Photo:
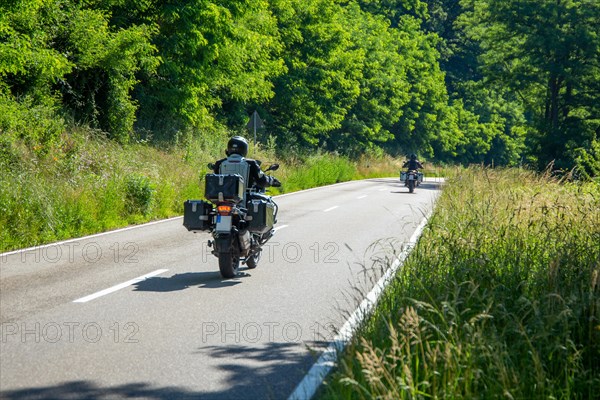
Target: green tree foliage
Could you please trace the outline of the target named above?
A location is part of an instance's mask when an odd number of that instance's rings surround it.
[[[530,118],[530,124],[538,132],[530,137],[531,152],[538,160],[540,167],[554,160],[557,167],[572,167],[574,150],[582,147],[589,148],[597,136],[600,128],[600,23],[600,3],[594,0],[545,0],[534,2],[526,0],[463,0],[461,4],[468,10],[461,19],[468,35],[481,45],[480,67],[487,83],[517,94]]]
[[[591,179],[595,177],[600,177],[600,141],[594,139],[589,148],[579,148],[575,150],[576,173],[577,177],[580,177],[584,179]]]
[[[15,101],[30,97],[37,103],[52,105],[57,103],[76,120],[102,129],[121,142],[127,142],[133,127],[137,105],[130,95],[137,81],[136,73],[142,69],[153,70],[158,63],[153,54],[155,49],[150,43],[151,29],[146,26],[130,26],[126,29],[112,30],[108,24],[107,12],[90,6],[82,7],[77,1],[61,0],[36,0],[3,3],[1,7],[0,28],[0,90]]]
[[[148,72],[154,71],[158,64],[158,60],[154,55],[156,49],[150,42],[153,28],[143,25],[112,31],[108,24],[107,16],[104,11],[98,10],[75,8],[70,14],[68,21],[64,22],[62,36],[65,44],[63,49],[77,67],[74,71],[65,77],[60,86],[65,105],[72,111],[75,118],[80,121],[86,121],[106,131],[120,142],[127,142],[133,129],[137,104],[132,98],[132,92],[138,81],[136,74],[142,69]]]
[[[359,79],[359,94],[343,120],[341,126],[333,131],[330,140],[330,144],[351,154],[359,153],[376,144],[382,144],[393,138],[392,128],[398,123],[409,100],[409,85],[406,74],[407,64],[400,51],[400,34],[390,27],[389,21],[381,16],[364,12],[357,3],[352,3],[342,11],[345,28],[351,35],[357,57],[354,62],[359,64],[361,72]]]
[[[405,108],[401,119],[394,129],[396,141],[402,149],[431,156],[450,153],[457,143],[457,136],[456,127],[453,123],[452,109],[447,106],[449,100],[444,80],[444,75],[439,66],[439,53],[436,48],[438,39],[436,35],[431,35],[420,30],[420,20],[410,16],[405,16],[399,21],[400,41],[400,54],[405,59],[407,79],[409,84],[409,102]]]
[[[21,141],[38,152],[58,141],[72,122],[97,128],[124,144],[135,131],[176,142],[182,133],[208,136],[224,129],[242,130],[251,111],[259,110],[271,138],[283,149],[312,150],[322,148],[356,156],[369,149],[397,154],[412,152],[442,161],[513,166],[531,160],[541,167],[553,160],[558,168],[577,166],[594,174],[600,123],[600,23],[600,3],[592,0],[195,0],[13,0],[0,2],[0,149],[14,158]]]
[[[358,0],[358,2],[363,9],[369,13],[381,15],[390,21],[393,27],[400,25],[400,21],[404,16],[409,15],[422,20],[427,19],[428,15],[426,2],[422,0]]]
[[[159,50],[162,63],[155,75],[148,76],[146,84],[140,90],[140,100],[143,104],[142,123],[145,127],[173,132],[183,129],[187,126],[206,128],[213,125],[224,104],[228,104],[230,109],[237,103],[267,101],[273,94],[272,78],[283,72],[283,62],[276,56],[281,50],[276,21],[269,11],[267,0],[251,1],[247,0],[225,1],[196,0],[192,1],[158,1],[149,13],[148,18],[159,26],[159,32],[154,41]]]
[[[353,46],[351,34],[344,28],[342,9],[337,3],[326,0],[271,0],[272,11],[277,19],[284,48],[282,55],[288,72],[275,79],[275,95],[268,105],[269,118],[275,126],[281,143],[298,143],[311,146],[322,144],[327,140],[331,131],[340,128],[342,122],[359,95],[360,62],[364,54]]]
[[[506,151],[515,151],[520,147],[503,134],[503,126],[498,123],[499,117],[480,105],[489,103],[487,98],[464,101],[465,93],[447,92],[468,79],[462,74],[452,74],[451,67],[459,63],[444,62],[452,56],[452,35],[454,31],[450,19],[459,16],[458,10],[446,10],[455,5],[449,1],[405,1],[393,0],[377,2],[363,0],[358,2],[362,8],[387,19],[392,27],[393,43],[386,43],[387,50],[396,53],[393,63],[399,71],[388,75],[400,77],[405,83],[401,93],[385,93],[396,102],[404,100],[397,120],[394,113],[388,113],[387,120],[383,115],[378,121],[392,122],[393,145],[405,152],[415,152],[446,161],[458,160],[465,162],[488,162],[489,158],[503,164],[517,157],[505,155]],[[489,116],[481,116],[483,110]]]
[[[524,142],[527,131],[522,104],[518,96],[502,87],[492,87],[485,81],[480,68],[479,56],[482,52],[479,42],[466,34],[464,27],[456,22],[465,13],[464,4],[454,0],[428,0],[428,17],[424,22],[424,26],[427,31],[432,31],[439,35],[438,48],[440,52],[440,65],[446,76],[446,83],[460,129],[455,133],[459,139],[456,147],[449,155],[448,159],[457,159],[464,163],[484,163],[490,165],[517,165],[521,160],[521,155],[524,150]]]
[[[73,65],[63,53],[52,47],[58,29],[66,16],[55,1],[47,0],[25,0],[0,3],[0,90],[5,94],[9,94],[15,97],[30,96],[40,102],[48,101],[47,97],[51,94],[50,85],[72,70]]]
[[[62,13],[53,3],[45,0],[0,2],[0,154],[2,159],[12,159],[15,155],[16,141],[22,140],[32,148],[40,149],[39,145],[48,145],[54,142],[63,130],[63,122],[56,114],[57,102],[51,89],[52,84],[72,70],[73,66],[66,56],[50,46],[54,38],[53,32],[56,28],[58,21],[62,20]]]

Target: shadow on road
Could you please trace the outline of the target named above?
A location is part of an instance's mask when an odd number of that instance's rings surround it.
[[[201,399],[205,400],[230,399],[279,399],[288,397],[318,356],[309,354],[304,351],[299,351],[299,342],[270,342],[266,344],[245,345],[225,344],[221,346],[199,347],[196,353],[219,359],[222,363],[212,368],[218,368],[221,374],[221,380],[227,389],[208,391],[191,391],[187,388],[172,386],[158,387],[146,382],[136,382],[115,386],[104,386],[92,380],[80,380],[62,383],[57,385],[31,388],[0,392],[0,398],[10,400],[43,400],[58,399],[87,400],[91,399],[104,400],[122,399],[181,400]],[[209,387],[215,382],[197,383],[202,386]],[[321,347],[326,343],[315,342],[310,345]]]
[[[245,345],[237,345],[223,344],[222,346],[202,347],[198,349],[198,354],[205,354],[209,351],[211,358],[223,360],[218,367],[223,373],[230,388],[226,391],[203,394],[201,399],[284,399],[288,397],[321,353],[308,354],[304,351],[299,352],[299,342],[272,342],[267,344]],[[312,342],[310,348],[325,348],[327,343],[323,342]],[[261,368],[255,368],[258,364]]]
[[[221,288],[234,286],[241,283],[241,279],[250,275],[241,271],[235,279],[224,280],[218,271],[212,271],[210,272],[200,272],[176,274],[170,277],[152,277],[139,282],[134,285],[136,291],[163,292],[170,292],[183,290],[196,286],[202,288]]]
[[[163,400],[170,399],[180,399],[184,400],[199,399],[199,394],[172,387],[156,388],[146,383],[133,383],[119,386],[109,387],[98,386],[93,381],[73,381],[54,386],[35,388],[29,388],[20,390],[1,392],[0,398],[10,400],[40,400],[61,399],[84,400],[94,399],[103,400],[113,399],[117,398],[122,399],[132,398],[157,399]]]
[[[436,191],[441,189],[441,183],[425,182],[419,185],[419,186],[415,188],[415,192],[413,194],[417,193],[420,190]],[[408,187],[405,187],[404,184],[397,184],[399,185],[395,187],[399,187],[405,190],[401,191],[392,191],[389,193],[398,194],[411,194],[408,190]]]
[[[375,178],[367,180],[370,182],[373,182],[385,184],[390,187],[390,193],[399,194],[409,194],[408,189],[399,179],[383,179]],[[426,181],[428,182],[423,182],[416,188],[417,192],[419,189],[428,190],[434,190],[436,191],[441,189],[443,184],[442,182],[434,182]],[[400,190],[393,191],[393,189],[404,189]]]

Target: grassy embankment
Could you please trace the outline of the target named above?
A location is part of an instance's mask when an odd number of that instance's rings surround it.
[[[208,170],[206,164],[222,157],[228,136],[225,132],[210,137],[182,140],[179,145],[160,148],[141,143],[121,146],[97,133],[86,130],[76,130],[67,135],[63,134],[50,145],[43,147],[5,136],[0,143],[0,252],[104,231],[124,226],[182,214],[182,204],[185,199],[202,198],[203,186],[200,180]],[[401,161],[385,157],[370,157],[356,162],[329,154],[315,154],[278,159],[272,149],[258,148],[256,152],[251,148],[250,156],[262,160],[267,164],[278,162],[283,166],[273,174],[283,182],[284,187],[271,193],[289,192],[332,183],[368,177],[397,176]],[[40,127],[41,132],[48,127]]]
[[[341,359],[338,370],[330,377],[320,396],[324,399],[411,399],[426,398],[587,399],[598,398],[600,389],[600,185],[559,183],[547,177],[520,170],[485,170],[474,168],[458,172],[447,186],[417,247],[382,298],[374,314],[364,325]]]

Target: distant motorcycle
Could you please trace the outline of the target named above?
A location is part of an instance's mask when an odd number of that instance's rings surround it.
[[[205,197],[209,202],[201,200],[189,200],[184,203],[184,226],[190,231],[208,231],[213,235],[207,246],[212,247],[212,254],[218,258],[219,268],[222,277],[227,279],[235,277],[242,262],[250,269],[256,268],[261,255],[262,247],[274,234],[273,226],[276,222],[278,207],[271,197],[265,194],[266,190],[257,186],[247,187],[242,176],[235,174],[207,174],[205,178]],[[272,164],[265,172],[278,170],[279,164]],[[213,169],[214,165],[208,164],[209,168]]]
[[[415,188],[423,181],[423,173],[419,172],[416,170],[410,170],[408,171],[402,171],[400,175],[400,181],[405,183],[409,190],[409,193],[414,193]]]

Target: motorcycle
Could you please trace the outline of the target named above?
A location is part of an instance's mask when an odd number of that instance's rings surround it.
[[[205,178],[205,196],[208,201],[198,200],[189,200],[184,203],[184,226],[190,231],[209,231],[213,238],[207,243],[212,250],[212,254],[218,258],[219,269],[223,278],[229,279],[235,277],[239,269],[240,264],[244,264],[250,269],[256,268],[260,259],[263,245],[274,235],[273,227],[276,222],[278,207],[271,196],[266,195],[266,190],[255,185],[248,188],[241,175],[233,174],[207,174]],[[272,164],[265,172],[278,170],[279,164]],[[213,169],[215,165],[209,164],[209,168]]]
[[[406,172],[402,171],[400,177],[400,182],[405,182],[405,186],[407,186],[409,190],[409,193],[414,193],[415,188],[423,181],[423,173],[419,172],[416,170],[410,170]]]

